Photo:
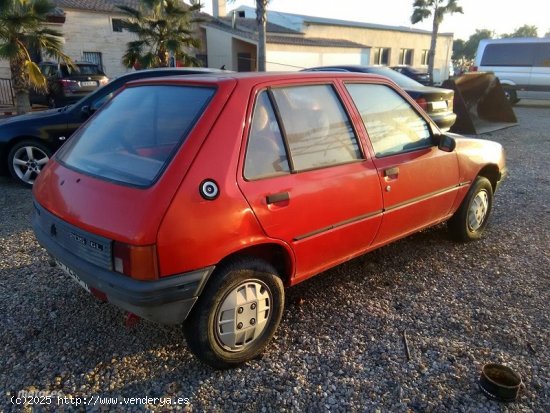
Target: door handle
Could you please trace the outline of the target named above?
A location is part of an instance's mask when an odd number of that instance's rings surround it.
[[[284,201],[288,201],[290,197],[288,192],[280,192],[282,193],[273,194],[266,196],[266,201],[268,205],[271,204]]]
[[[384,176],[387,177],[391,176],[395,176],[399,174],[399,168],[397,167],[390,167],[392,168],[385,169],[384,172]]]

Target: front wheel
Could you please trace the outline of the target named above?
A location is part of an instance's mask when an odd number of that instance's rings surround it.
[[[480,176],[475,180],[458,210],[448,222],[448,226],[452,236],[458,240],[463,241],[469,241],[479,239],[485,230],[492,207],[493,201],[493,189],[491,183],[487,178]]]
[[[223,266],[216,270],[185,323],[184,330],[188,346],[192,352],[205,362],[215,368],[221,369],[233,367],[255,358],[262,352],[276,331],[283,313],[284,303],[284,289],[282,281],[273,267],[263,261],[248,259]]]
[[[49,160],[52,154],[51,150],[43,144],[34,140],[28,140],[16,144],[10,151],[8,155],[8,167],[11,175],[18,183],[31,188],[38,175]]]

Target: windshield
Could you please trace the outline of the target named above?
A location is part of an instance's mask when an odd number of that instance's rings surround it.
[[[215,92],[214,88],[185,86],[150,85],[126,88],[90,121],[77,131],[58,154],[58,160],[66,166],[97,177],[138,186],[150,186],[159,176],[179,147],[183,143]]]
[[[369,67],[368,70],[369,73],[376,74],[388,77],[401,87],[405,89],[410,88],[424,88],[424,86],[418,82],[392,69],[385,67]]]

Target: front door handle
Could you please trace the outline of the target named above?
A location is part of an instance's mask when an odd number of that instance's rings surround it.
[[[390,167],[392,168],[385,169],[384,172],[384,176],[386,177],[397,176],[399,173],[399,168],[397,167]]]
[[[288,192],[280,192],[282,193],[273,194],[266,196],[266,201],[268,205],[271,204],[284,201],[288,201],[290,197]]]

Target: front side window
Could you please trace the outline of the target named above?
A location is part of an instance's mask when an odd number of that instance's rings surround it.
[[[431,134],[427,123],[411,106],[406,100],[390,87],[384,85],[366,84],[347,84],[346,86],[362,118],[377,157],[381,157],[431,146]]]
[[[213,88],[186,86],[148,85],[126,88],[89,122],[79,129],[58,154],[58,159],[67,166],[82,172],[98,177],[138,186],[150,186],[157,178],[186,138],[215,92]]]
[[[273,95],[280,113],[286,136],[294,170],[300,171],[341,164],[354,161],[362,158],[358,142],[350,121],[331,85],[312,85],[280,88],[273,89]]]

